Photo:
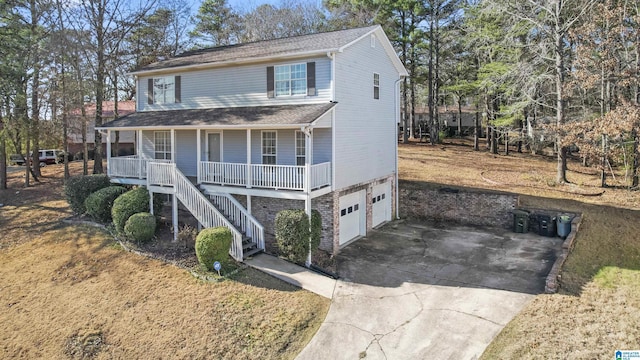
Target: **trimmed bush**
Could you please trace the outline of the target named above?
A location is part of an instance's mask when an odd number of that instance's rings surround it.
[[[320,243],[321,233],[321,216],[319,212],[315,210],[312,211],[312,216],[311,231],[309,224],[309,219],[304,210],[295,209],[281,211],[276,215],[275,222],[276,241],[281,255],[290,260],[297,263],[304,263],[310,250],[309,239],[311,236],[311,251],[317,249]]]
[[[94,175],[78,176],[69,177],[64,186],[64,192],[66,199],[74,213],[78,215],[82,215],[86,212],[85,203],[86,198],[91,194],[103,188],[110,186],[110,182],[107,175],[99,174]]]
[[[111,212],[113,222],[118,233],[122,234],[124,231],[124,227],[127,220],[134,214],[144,212],[149,212],[149,195],[148,190],[144,187],[138,187],[126,192],[118,197],[113,203],[113,206]],[[160,194],[156,194],[154,197],[154,214],[159,214],[162,208],[163,202],[162,198]]]
[[[147,242],[153,238],[156,228],[156,221],[155,216],[147,212],[141,212],[133,215],[127,220],[124,226],[124,234],[131,240],[142,243]]]
[[[103,222],[109,222],[112,220],[111,211],[115,199],[127,191],[126,188],[119,186],[108,186],[110,187],[103,188],[93,193],[86,198],[85,203],[86,213],[94,219]]]
[[[213,270],[213,265],[216,260],[223,264],[229,260],[229,252],[233,238],[231,231],[225,227],[205,228],[197,235],[195,247],[197,258],[200,264],[204,265],[209,271]]]

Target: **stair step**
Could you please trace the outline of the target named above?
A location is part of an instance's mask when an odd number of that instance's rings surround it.
[[[252,248],[257,246],[257,243],[253,242],[249,242],[245,243],[243,241],[243,246],[242,244],[243,250],[244,250]]]
[[[262,249],[257,248],[244,252],[243,253],[243,258],[247,258],[253,255],[263,251]]]

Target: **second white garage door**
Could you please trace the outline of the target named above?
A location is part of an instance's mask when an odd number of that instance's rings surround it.
[[[385,183],[374,186],[372,193],[372,226],[374,227],[386,221],[391,221],[391,185],[390,181]]]
[[[361,235],[364,235],[366,210],[364,205],[365,195],[365,190],[364,190],[342,196],[339,200],[339,245],[342,245],[355,238]]]

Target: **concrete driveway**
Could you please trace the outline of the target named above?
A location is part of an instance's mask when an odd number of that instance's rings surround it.
[[[482,229],[456,226],[432,227],[406,222],[394,222],[346,247],[338,257],[338,269],[342,278],[338,281],[328,315],[315,337],[301,353],[297,359],[471,359],[479,357],[498,332],[537,294],[543,292],[545,279],[561,249],[562,239],[548,238],[532,234],[517,234],[497,229]]]

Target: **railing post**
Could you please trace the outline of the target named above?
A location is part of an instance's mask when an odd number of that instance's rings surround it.
[[[111,174],[111,167],[109,163],[110,163],[111,159],[111,141],[110,137],[111,133],[111,130],[107,130],[107,142],[106,146],[107,154],[107,174],[110,178]]]

